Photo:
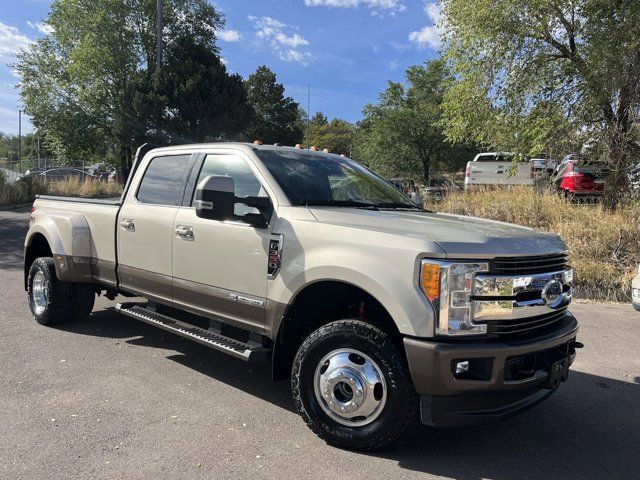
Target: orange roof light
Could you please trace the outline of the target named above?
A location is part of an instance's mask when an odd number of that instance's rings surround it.
[[[302,145],[298,143],[298,144],[295,145],[295,148],[298,149],[302,149]]]
[[[252,143],[255,145],[263,145],[263,142],[259,140],[256,140]]]
[[[314,151],[318,151],[318,148],[316,146],[312,146],[311,145],[310,150]]]

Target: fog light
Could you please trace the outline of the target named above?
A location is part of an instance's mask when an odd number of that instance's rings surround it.
[[[455,367],[455,375],[457,376],[461,376],[469,372],[470,366],[470,365],[469,361],[459,361],[461,362],[456,362]]]

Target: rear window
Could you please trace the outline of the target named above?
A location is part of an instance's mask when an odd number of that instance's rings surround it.
[[[505,162],[509,161],[510,163],[513,159],[513,156],[504,155],[500,154],[488,154],[486,155],[481,155],[477,158],[476,162]]]
[[[178,206],[181,204],[184,191],[185,183],[190,172],[190,155],[177,155],[173,156],[156,157],[152,159],[144,175],[137,193],[137,198],[139,202],[147,204]]]

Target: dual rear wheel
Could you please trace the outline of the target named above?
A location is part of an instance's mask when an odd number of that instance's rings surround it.
[[[32,264],[29,271],[27,281],[27,290],[30,309],[35,320],[42,325],[50,325],[57,324],[67,321],[78,321],[86,319],[93,309],[95,298],[95,290],[91,284],[61,282],[56,278],[55,266],[53,258],[47,257],[39,257]]]

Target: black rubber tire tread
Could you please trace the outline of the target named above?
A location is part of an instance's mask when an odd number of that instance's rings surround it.
[[[30,308],[34,319],[41,325],[52,325],[64,322],[69,319],[69,313],[71,308],[72,288],[71,284],[59,281],[56,276],[54,260],[49,257],[38,257],[32,264],[29,271],[27,286],[28,299]],[[42,271],[48,284],[48,304],[46,309],[39,315],[35,314],[32,296],[32,289],[33,277],[37,271]]]
[[[72,321],[81,321],[86,320],[93,310],[96,296],[94,287],[92,284],[84,283],[72,283],[72,295],[70,315]]]
[[[309,335],[303,342],[294,359],[291,378],[293,399],[298,412],[312,431],[326,442],[337,447],[363,451],[368,451],[380,449],[394,442],[415,419],[418,405],[418,397],[413,384],[404,355],[398,346],[385,332],[364,320],[346,319],[332,322],[321,327]],[[305,380],[301,376],[304,362],[310,352],[329,339],[338,340],[348,346],[349,339],[358,339],[359,345],[352,347],[360,349],[379,363],[387,384],[387,403],[383,412],[374,422],[363,427],[350,428],[339,424],[326,415],[318,405],[318,413],[307,402],[317,402],[314,395],[303,395],[305,388],[303,384]],[[370,426],[375,426],[374,430],[362,435],[356,432],[361,429],[371,430]],[[311,372],[315,371],[316,365],[312,365]]]

